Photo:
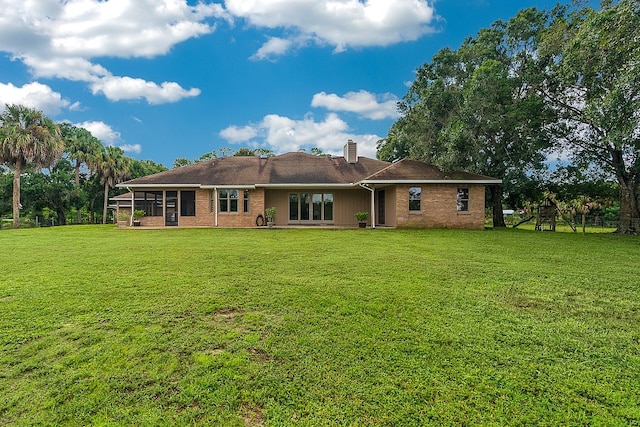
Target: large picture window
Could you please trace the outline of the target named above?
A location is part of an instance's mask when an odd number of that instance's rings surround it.
[[[218,192],[219,212],[238,212],[238,203],[239,191],[235,189],[219,189]]]
[[[134,207],[135,210],[141,210],[145,212],[145,216],[163,216],[163,191],[136,191],[134,195],[135,202]]]
[[[457,211],[460,212],[464,212],[469,210],[469,189],[467,188],[458,188],[457,193]]]
[[[180,216],[195,216],[196,212],[196,207],[195,191],[180,191]]]
[[[409,211],[420,211],[421,209],[421,198],[422,188],[420,187],[411,187],[409,190]]]
[[[331,222],[334,220],[333,216],[334,206],[334,198],[332,193],[291,193],[289,196],[289,220],[295,222]]]

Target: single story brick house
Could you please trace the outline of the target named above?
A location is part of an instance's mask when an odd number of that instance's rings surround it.
[[[129,193],[114,198],[118,212],[131,215],[132,209],[146,211],[140,225],[158,227],[253,227],[264,224],[265,208],[276,207],[275,226],[326,225],[341,227],[355,227],[359,223],[354,217],[355,212],[369,212],[368,226],[380,226],[414,228],[471,228],[480,229],[484,227],[485,185],[502,184],[500,179],[464,172],[446,172],[433,165],[415,160],[405,159],[392,163],[357,156],[357,145],[350,140],[344,147],[344,156],[328,157],[296,152],[269,157],[234,156],[213,159],[121,183],[117,186],[128,189]]]

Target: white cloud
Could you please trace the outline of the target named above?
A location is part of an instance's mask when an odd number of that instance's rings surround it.
[[[124,143],[118,144],[121,140],[121,134],[106,123],[99,121],[87,121],[85,122],[75,124],[75,126],[86,129],[95,137],[108,146],[116,146],[122,149],[126,153],[133,153],[138,154],[142,152],[142,146],[139,144],[128,144]]]
[[[95,137],[108,145],[115,145],[116,142],[120,140],[121,134],[113,129],[107,124],[103,122],[99,121],[87,121],[80,123],[74,125],[77,127],[83,128],[87,130]]]
[[[334,113],[329,113],[323,121],[317,122],[313,116],[308,115],[301,120],[297,120],[274,114],[266,115],[259,124],[243,127],[247,135],[255,135],[244,140],[237,138],[233,140],[227,139],[224,135],[240,135],[234,131],[239,128],[231,126],[220,132],[221,136],[231,142],[237,143],[248,142],[258,137],[262,140],[260,145],[266,144],[277,153],[297,151],[302,148],[308,149],[316,147],[329,154],[340,155],[347,140],[351,139],[357,142],[359,155],[375,158],[376,150],[376,142],[381,138],[376,135],[368,134],[360,135],[349,132],[349,125]]]
[[[142,149],[141,145],[139,144],[126,144],[118,146],[126,153],[133,153],[137,154],[141,153]]]
[[[280,56],[286,54],[291,47],[295,43],[291,40],[276,37],[272,37],[253,55],[252,55],[250,59],[257,60],[263,60],[275,56]]]
[[[251,126],[238,127],[236,126],[230,126],[220,132],[220,136],[227,141],[231,143],[235,143],[246,142],[258,136],[258,132],[255,127]]]
[[[188,39],[211,33],[215,30],[215,24],[208,21],[217,19],[232,20],[220,3],[199,3],[194,6],[183,0],[112,0],[108,1],[92,0],[74,0],[51,2],[42,2],[18,0],[3,0],[0,18],[0,50],[10,53],[13,58],[23,61],[36,77],[53,77],[86,82],[98,87],[93,93],[101,93],[113,100],[146,98],[149,103],[175,102],[183,97],[196,96],[200,92],[196,89],[184,90],[177,83],[167,82],[160,85],[142,80],[116,76],[99,64],[91,62],[92,58],[111,56],[126,58],[133,57],[150,57],[166,54],[175,45]],[[115,82],[127,79],[143,82],[147,84],[128,85],[128,90],[122,91]]]
[[[303,37],[334,46],[336,52],[344,51],[349,47],[384,46],[405,41],[413,41],[434,30],[430,25],[435,18],[435,9],[425,0],[243,0],[226,0],[227,11],[239,18],[243,18],[254,26],[272,29],[283,29],[292,34],[292,39]],[[271,38],[260,50],[276,53],[269,45]],[[260,57],[258,52],[255,57]]]
[[[127,99],[132,99],[145,98],[149,104],[159,104],[175,102],[187,97],[192,97],[200,95],[200,90],[196,88],[185,90],[181,86],[174,82],[164,82],[160,85],[140,79],[136,79],[128,77],[106,77],[90,85],[93,94],[102,93],[111,100],[116,101]]]
[[[62,98],[61,94],[54,91],[48,86],[37,82],[33,82],[17,87],[10,83],[6,84],[0,83],[0,108],[7,104],[17,104],[40,110],[47,115],[54,116],[58,114],[63,108],[76,109],[80,106],[78,103],[71,104],[69,100]]]
[[[374,120],[395,119],[399,117],[396,105],[398,98],[394,95],[390,94],[376,95],[366,91],[362,90],[358,92],[348,92],[342,97],[335,94],[329,94],[321,92],[314,95],[311,105],[314,107],[322,107],[332,111],[342,111],[355,113],[363,117]]]

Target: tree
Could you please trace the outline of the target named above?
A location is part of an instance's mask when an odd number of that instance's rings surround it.
[[[130,171],[128,175],[130,179],[134,179],[162,172],[168,170],[164,165],[156,163],[151,160],[141,160],[131,159]]]
[[[81,166],[84,164],[90,172],[94,172],[96,165],[98,155],[102,152],[103,147],[101,142],[96,138],[86,129],[76,127],[69,123],[63,123],[60,125],[63,140],[65,141],[65,151],[68,155],[68,158],[74,162],[76,198],[77,223],[82,223],[82,217],[81,210],[83,202],[80,178],[80,174]]]
[[[61,159],[46,173],[31,171],[25,175],[23,189],[26,201],[24,208],[36,214],[41,213],[46,209],[49,209],[55,213],[58,225],[67,225],[66,214],[72,206],[77,205],[78,194],[74,184],[74,167],[67,159]]]
[[[273,151],[268,149],[262,148],[251,149],[244,147],[237,150],[232,156],[252,156],[269,157],[274,155]]]
[[[172,166],[172,169],[174,169],[188,165],[193,163],[188,159],[186,158],[176,158]]]
[[[55,124],[40,111],[19,105],[7,105],[5,109],[0,116],[0,160],[8,165],[14,171],[13,188],[13,228],[19,228],[20,202],[20,178],[26,167],[30,164],[37,168],[49,166],[61,155],[65,145],[62,140],[59,127]]]
[[[399,105],[399,109],[403,116],[392,126],[386,140],[378,145],[378,158],[391,161],[404,156],[433,163],[445,169],[463,169],[471,172],[503,178],[504,186],[490,186],[494,227],[505,226],[502,209],[504,191],[514,192],[520,182],[528,182],[536,171],[543,169],[543,150],[550,146],[550,141],[544,130],[550,116],[536,87],[540,82],[540,71],[550,59],[539,54],[536,46],[549,19],[547,13],[532,8],[520,12],[508,22],[497,21],[491,28],[481,30],[476,37],[467,39],[457,51],[447,48],[440,51],[418,70],[416,79]]]
[[[545,36],[543,48],[558,58],[549,68],[544,93],[546,100],[557,111],[558,121],[554,129],[558,147],[570,153],[575,163],[585,167],[596,166],[616,177],[619,190],[620,214],[619,233],[640,234],[640,38],[638,34],[640,27],[640,2],[636,0],[621,0],[614,5],[610,2],[605,2],[601,11],[585,8],[567,16],[558,17]]]
[[[106,225],[107,219],[107,213],[109,194],[109,189],[115,187],[115,185],[123,180],[129,175],[131,166],[131,159],[125,156],[123,150],[118,147],[110,146],[106,146],[98,158],[96,165],[97,171],[100,178],[100,182],[104,187],[104,198],[102,223]]]
[[[13,179],[12,174],[6,172],[0,167],[0,217],[7,215],[12,211],[12,183]]]

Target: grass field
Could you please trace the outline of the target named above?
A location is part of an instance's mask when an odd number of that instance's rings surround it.
[[[344,230],[293,229],[289,230],[119,230],[110,225],[0,231],[0,425],[349,425],[354,426],[449,425],[640,425],[640,239],[606,234],[541,233],[522,230],[460,231]]]

